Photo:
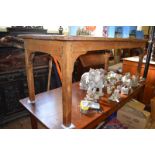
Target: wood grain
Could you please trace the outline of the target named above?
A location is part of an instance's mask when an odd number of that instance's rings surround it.
[[[80,112],[80,101],[85,97],[86,93],[86,91],[82,90],[79,89],[79,83],[74,83],[72,86],[72,96],[71,117],[72,123],[76,126],[74,127],[79,129],[84,128],[95,128],[100,122],[104,120],[114,112],[118,110],[121,107],[129,100],[133,97],[137,95],[140,90],[144,87],[144,84],[142,84],[134,90],[135,91],[128,96],[126,95],[120,97],[122,97],[120,103],[110,102],[108,99],[108,95],[106,95],[106,92],[104,97],[100,98],[99,102],[103,110],[103,112],[91,111],[87,115]],[[58,88],[56,89],[42,93],[36,95],[36,102],[35,104],[31,104],[27,102],[29,98],[27,98],[20,100],[21,104],[39,121],[47,128],[57,129],[62,128],[61,126],[63,122],[62,118],[63,114],[62,108],[64,103],[62,103],[62,88]],[[34,128],[36,127],[34,122]]]
[[[132,39],[117,39],[119,38],[114,39],[110,38],[106,39],[102,37],[95,37],[75,36],[77,37],[69,36],[64,36],[42,35],[33,35],[27,34],[29,35],[20,35],[24,40],[24,44],[26,56],[26,62],[27,74],[28,78],[29,94],[31,102],[34,101],[35,97],[34,85],[33,74],[31,55],[33,53],[37,51],[39,51],[44,52],[49,54],[53,57],[56,57],[60,64],[62,71],[62,104],[63,102],[62,110],[63,116],[62,114],[63,119],[61,120],[63,120],[62,124],[65,126],[69,127],[71,125],[72,121],[72,96],[72,73],[75,60],[81,55],[85,54],[89,51],[103,50],[108,49],[134,48],[144,48],[147,41],[148,40]],[[105,68],[108,69],[108,54],[107,56]],[[139,66],[141,66],[140,60],[139,62]]]

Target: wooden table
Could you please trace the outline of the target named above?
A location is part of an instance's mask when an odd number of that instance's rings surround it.
[[[155,94],[155,61],[150,61],[148,73],[146,80],[144,92],[144,94],[140,101],[146,104],[146,106],[149,106],[150,105],[150,101],[152,97],[153,98]],[[138,57],[127,57],[129,58],[124,58],[123,61],[123,73],[130,72],[132,75],[136,73],[136,69],[138,64]],[[143,62],[141,68],[141,74],[139,75],[143,76],[144,72],[144,71],[146,60],[143,60]]]
[[[140,72],[140,68],[143,56],[143,50],[145,46],[146,42],[146,40],[129,39],[107,39],[100,37],[86,37],[80,36],[76,37],[70,36],[63,36],[41,35],[33,35],[29,34],[27,35],[19,35],[24,39],[25,55],[26,67],[29,92],[29,97],[30,101],[29,102],[37,105],[35,98],[34,78],[33,77],[33,64],[32,62],[34,54],[37,51],[45,52],[54,57],[59,61],[61,67],[62,73],[62,121],[63,127],[71,128],[75,125],[72,125],[72,116],[73,118],[74,114],[72,111],[72,75],[74,64],[74,63],[79,56],[87,53],[87,51],[92,51],[108,49],[134,48],[140,48],[142,52],[141,53],[139,59],[139,63],[137,71],[138,75]],[[106,70],[109,66],[105,66]]]
[[[99,102],[103,110],[103,111],[100,112],[92,110],[90,113],[86,114],[82,114],[80,111],[80,101],[85,97],[86,93],[86,91],[82,90],[80,90],[79,85],[79,83],[76,83],[72,84],[72,105],[71,109],[72,113],[71,118],[72,122],[75,126],[76,129],[90,128],[94,128],[101,122],[107,118],[114,112],[118,110],[120,108],[128,101],[134,97],[137,96],[140,91],[143,91],[144,83],[143,83],[138,87],[133,90],[135,91],[128,96],[126,95],[121,95],[121,99],[119,103],[116,103],[108,100],[108,94],[107,96],[106,92],[104,96],[100,98]],[[62,128],[62,118],[63,114],[62,107],[62,97],[61,92],[62,94],[62,88],[56,88],[58,89],[51,90],[47,92],[41,93],[36,95],[35,105],[28,102],[29,99],[27,98],[20,100],[22,104],[30,113],[35,118],[33,121],[34,121],[32,125],[33,128],[37,128],[36,121],[35,119],[42,123],[46,128],[53,129],[58,129]]]

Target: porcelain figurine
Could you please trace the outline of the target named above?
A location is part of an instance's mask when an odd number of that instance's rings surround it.
[[[128,87],[129,88],[133,87],[132,86],[132,80],[131,79],[127,79],[124,83],[124,85]]]
[[[122,80],[122,75],[121,74],[117,74],[116,77],[117,82],[123,81]]]
[[[126,73],[122,78],[123,85],[128,87],[129,88],[133,87],[132,86],[131,76],[130,73]]]
[[[129,88],[124,86],[121,88],[121,94],[128,95],[129,93]]]
[[[106,81],[111,85],[115,85],[116,84],[116,80],[115,76],[116,78],[116,73],[115,73],[112,71],[108,72],[108,73],[106,77]]]
[[[132,87],[137,87],[139,83],[138,82],[138,77],[134,75],[132,77],[131,83],[132,81]]]
[[[114,102],[119,102],[120,97],[119,90],[117,89],[115,89],[113,93],[109,98],[109,100],[116,101]]]
[[[107,93],[108,95],[112,94],[112,88],[109,86],[107,86]]]
[[[123,83],[127,81],[126,80],[130,79],[131,78],[131,74],[129,73],[127,73],[122,77],[122,81]]]
[[[92,99],[96,100],[99,99],[100,96],[103,96],[103,92],[102,90],[104,86],[104,77],[105,71],[102,69],[90,69],[89,72],[83,74],[80,81],[80,89],[88,90],[87,91],[86,99],[89,100],[94,100]],[[96,90],[98,89],[99,91]]]
[[[110,71],[109,73],[108,71],[107,77],[107,81],[112,85],[114,85],[118,83],[119,81],[120,83],[122,79],[122,75],[120,74],[118,74],[112,71]]]
[[[117,87],[117,91],[118,89],[120,94],[121,92],[122,85],[121,87],[121,85],[117,85],[116,89]]]
[[[80,84],[80,89],[87,90],[88,89],[89,81],[89,72],[84,73],[81,77]]]

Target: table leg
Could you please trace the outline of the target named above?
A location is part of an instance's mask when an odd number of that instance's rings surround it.
[[[35,103],[35,93],[34,84],[33,69],[33,61],[32,63],[34,55],[35,54],[32,54],[29,50],[25,50],[25,60],[26,66],[27,78],[28,86],[29,94],[29,98],[31,103]]]
[[[110,53],[106,52],[105,55],[105,62],[104,66],[105,64],[104,68],[107,72],[108,71],[109,63],[109,61]]]
[[[30,113],[31,125],[32,129],[38,129],[37,119],[31,114]]]
[[[137,68],[137,76],[140,77],[142,64],[144,55],[144,50],[143,49],[139,49],[140,53],[139,51],[139,60]]]
[[[55,57],[53,58],[55,63],[58,74],[61,81],[62,83],[62,75],[58,62],[56,58]]]
[[[50,89],[51,78],[52,66],[52,58],[50,56],[49,65],[49,69],[48,78],[47,91],[51,90]]]
[[[114,49],[114,64],[120,63],[121,53],[121,49]]]
[[[68,44],[67,44],[64,50],[62,58],[62,66],[61,64],[62,72],[62,95],[63,111],[63,123],[62,127],[65,128],[73,128],[74,126],[73,124],[72,126],[71,119],[72,103],[72,79],[73,65],[74,65],[73,63],[71,50],[71,46]]]

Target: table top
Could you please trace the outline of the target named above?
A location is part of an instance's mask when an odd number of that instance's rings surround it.
[[[85,36],[72,36],[58,35],[42,34],[21,34],[23,35],[18,35],[18,37],[20,37],[24,39],[31,39],[46,40],[52,40],[67,41],[73,41],[75,40],[80,41],[84,40],[83,41],[89,40],[90,41],[116,41],[129,42],[127,41],[134,42],[147,42],[147,39],[141,39],[125,38],[107,38],[101,37]]]
[[[80,91],[79,84],[80,83],[76,83],[72,84],[72,117],[71,119],[76,128],[92,128],[94,127],[109,116],[115,111],[125,104],[128,100],[132,98],[135,92],[137,93],[139,91],[140,87],[137,88],[131,95],[127,96],[125,95],[120,97],[122,98],[120,102],[121,103],[112,103],[114,102],[109,103],[107,97],[107,95],[103,96],[100,100],[100,104],[103,109],[103,112],[101,112],[93,111],[86,115],[87,114],[82,114],[80,111],[80,101],[85,98],[86,92],[87,91],[81,90]],[[60,129],[62,124],[62,88],[59,88],[52,90],[38,94],[36,96],[36,103],[32,104],[28,102],[28,98],[22,99],[20,101],[23,106],[33,115],[47,128]]]
[[[28,98],[21,100],[20,101],[24,107],[38,119],[45,127],[50,128],[56,128],[54,129],[63,128],[61,127],[62,123],[62,89],[60,88],[58,88],[53,90],[38,94],[37,96],[36,94],[36,101],[35,105],[32,104],[27,102],[28,100]],[[80,112],[80,102],[85,96],[86,92],[82,90],[79,89],[79,84],[77,83],[75,84],[73,84],[72,95],[72,122],[76,127],[77,128],[82,128],[99,117],[101,114],[96,112],[92,113],[89,115],[85,115]]]

